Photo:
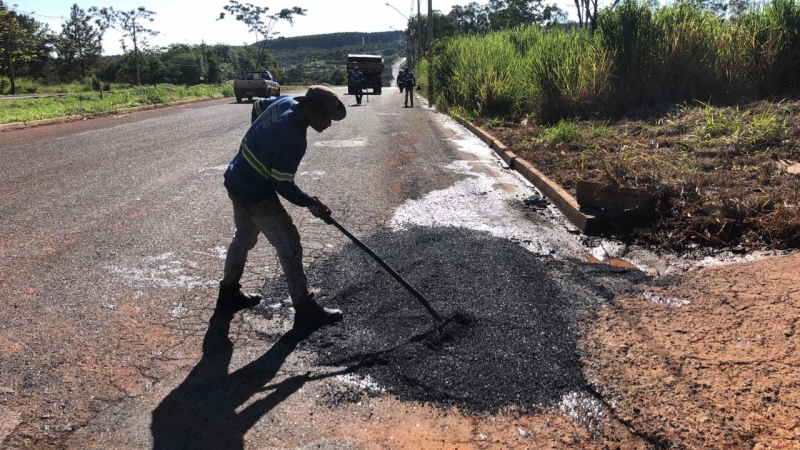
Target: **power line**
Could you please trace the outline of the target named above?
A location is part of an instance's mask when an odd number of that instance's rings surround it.
[[[10,10],[15,12],[40,18],[51,19],[64,19],[64,16],[53,16],[41,14],[36,14],[38,13],[32,12],[24,11],[15,6],[11,5],[8,6]]]

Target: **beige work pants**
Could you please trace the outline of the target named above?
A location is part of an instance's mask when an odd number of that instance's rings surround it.
[[[280,263],[288,283],[289,292],[294,305],[309,295],[306,275],[302,263],[302,249],[299,233],[290,216],[275,193],[263,201],[253,204],[244,202],[229,193],[233,206],[236,231],[227,251],[223,280],[219,284],[223,286],[238,285],[243,273],[249,250],[256,245],[259,233],[263,233],[272,246],[276,249]]]

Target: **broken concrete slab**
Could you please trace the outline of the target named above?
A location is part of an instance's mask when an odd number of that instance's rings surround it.
[[[656,197],[651,193],[641,189],[623,187],[612,185],[586,181],[581,180],[577,182],[576,192],[577,202],[580,207],[586,207],[597,208],[610,213],[618,212],[637,211],[643,211],[652,209],[655,204]]]

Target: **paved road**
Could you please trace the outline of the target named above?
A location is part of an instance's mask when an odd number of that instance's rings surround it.
[[[2,448],[144,448],[151,445],[151,413],[199,362],[227,246],[234,231],[230,208],[222,183],[222,173],[248,127],[251,106],[226,99],[180,107],[0,134],[0,336],[0,440]],[[483,230],[519,242],[536,253],[558,257],[579,256],[583,248],[563,227],[544,215],[531,221],[508,204],[531,193],[531,189],[499,163],[481,142],[417,102],[414,109],[404,109],[400,93],[390,89],[385,96],[372,96],[359,107],[347,96],[348,118],[321,134],[309,131],[309,150],[299,170],[298,184],[327,202],[340,222],[358,236],[368,236],[384,227],[410,222],[428,226],[459,226]],[[242,447],[257,448],[320,446],[324,448],[373,448],[369,442],[392,443],[392,427],[380,426],[379,414],[413,417],[392,399],[375,400],[357,414],[365,428],[344,436],[353,415],[337,415],[336,408],[318,401],[336,390],[341,378],[321,376],[257,412],[240,434]],[[285,377],[308,371],[309,355],[289,345],[274,347],[271,338],[287,324],[240,312],[230,324],[231,346],[222,345],[232,372],[267,354],[279,358],[269,385],[241,404],[258,404]],[[313,218],[305,209],[290,208],[301,231],[308,264],[340,250],[347,241],[337,230]],[[246,289],[257,290],[278,271],[276,257],[266,243],[259,243],[251,256],[244,282]],[[425,427],[434,430],[448,419],[431,419]],[[319,420],[307,414],[313,404]]]

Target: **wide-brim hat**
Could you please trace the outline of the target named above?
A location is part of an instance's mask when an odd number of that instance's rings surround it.
[[[346,117],[346,109],[344,105],[339,99],[337,95],[334,91],[327,87],[319,85],[310,86],[310,87],[304,96],[295,97],[295,100],[300,101],[305,98],[312,98],[317,99],[322,107],[325,114],[335,121],[340,121]]]

